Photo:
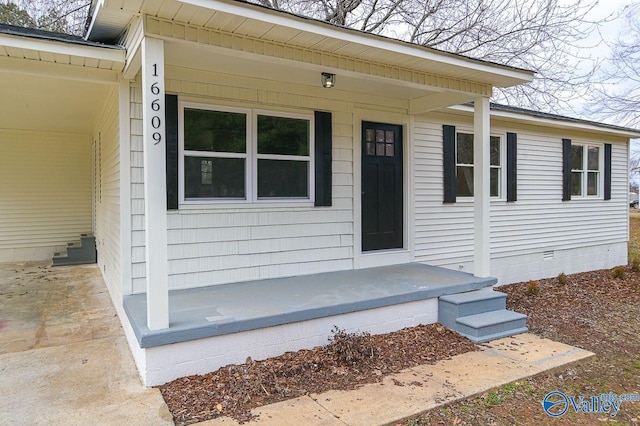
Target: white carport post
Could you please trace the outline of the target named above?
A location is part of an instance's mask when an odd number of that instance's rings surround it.
[[[479,277],[490,277],[490,271],[490,105],[489,98],[475,98],[474,105],[474,276]]]
[[[145,37],[142,41],[142,61],[143,143],[145,214],[145,245],[147,308],[147,324],[150,331],[169,328],[167,230],[166,190],[165,106],[164,69],[164,45],[162,40]]]

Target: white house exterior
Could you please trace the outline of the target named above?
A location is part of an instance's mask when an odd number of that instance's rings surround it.
[[[629,139],[640,135],[634,130],[488,104],[493,88],[526,83],[534,78],[531,72],[452,55],[231,0],[97,1],[86,40],[2,26],[0,35],[0,262],[47,259],[82,232],[95,234],[99,265],[146,385],[154,385],[181,375],[214,369],[219,363],[317,344],[337,318],[293,324],[148,348],[143,348],[122,302],[129,295],[146,294],[146,326],[152,332],[172,329],[168,291],[416,262],[498,279],[501,284],[627,264]],[[389,319],[382,328],[372,327],[371,316],[356,311],[345,315],[343,324],[380,331],[437,320],[437,302],[427,301],[374,313]],[[204,363],[210,351],[237,352],[237,356]],[[260,352],[274,341],[308,333],[299,340]],[[321,86],[321,72],[336,75],[333,89]]]

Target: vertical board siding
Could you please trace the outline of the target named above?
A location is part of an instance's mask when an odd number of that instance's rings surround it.
[[[167,70],[166,91],[177,94],[181,100],[261,109],[312,113],[317,110],[332,112],[332,203],[331,207],[297,206],[261,206],[257,203],[239,207],[216,205],[181,206],[180,210],[168,212],[168,248],[171,289],[186,288],[258,279],[307,274],[353,268],[353,156],[354,136],[353,109],[356,103],[364,105],[382,105],[397,112],[404,105],[400,102],[378,97],[360,96],[318,88],[312,89],[230,75],[221,76],[213,73],[169,66]],[[138,79],[131,92],[132,112],[132,261],[134,292],[145,292],[144,237],[144,204],[142,171],[141,154],[141,101],[140,84]]]
[[[98,253],[98,263],[108,286],[112,292],[121,293],[119,286],[121,269],[120,260],[120,178],[119,169],[120,165],[119,144],[119,111],[118,88],[114,87],[107,98],[98,122],[94,136],[94,140],[99,141],[98,145],[100,152],[98,156],[100,163],[95,172],[99,174],[97,181],[99,186],[98,190],[100,195],[96,200],[95,210],[96,220],[95,234]]]
[[[89,135],[0,129],[0,234],[0,262],[27,260],[41,260],[50,259],[54,252],[64,250],[68,242],[78,241],[81,233],[92,232],[92,164],[91,139]]]
[[[567,250],[597,245],[626,242],[627,200],[627,144],[619,141],[612,144],[612,198],[609,202],[601,199],[562,201],[563,185],[562,138],[575,136],[570,134],[551,134],[512,124],[507,126],[492,123],[492,133],[506,135],[506,131],[518,134],[518,201],[507,203],[504,199],[491,202],[491,255],[493,259],[540,253],[551,250]],[[443,184],[442,155],[442,117],[423,116],[416,119],[414,165],[416,172],[416,260],[435,265],[454,267],[473,262],[473,202],[459,202],[454,205],[442,204]],[[571,138],[577,142],[610,143],[597,136]],[[465,125],[472,125],[470,119]]]

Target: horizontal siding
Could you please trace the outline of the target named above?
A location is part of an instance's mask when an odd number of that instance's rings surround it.
[[[119,110],[118,89],[114,87],[107,98],[94,135],[94,142],[99,153],[98,158],[100,162],[96,168],[98,189],[95,196],[96,210],[96,227],[95,231],[98,254],[98,262],[106,282],[112,293],[120,294],[120,273],[121,269],[120,260],[120,185],[119,132]]]
[[[2,155],[0,155],[0,261],[41,260],[51,257],[54,252],[63,249],[68,242],[79,240],[79,234],[91,231],[92,159],[90,137],[86,135],[0,129],[0,143]]]
[[[512,124],[506,126],[492,123],[492,131],[502,135],[508,131],[518,133],[518,202],[491,201],[491,255],[493,259],[539,253],[550,250],[571,250],[576,248],[625,242],[627,238],[627,144],[618,140],[604,140],[595,136],[570,134],[571,132],[554,134]],[[416,198],[415,215],[415,248],[417,260],[436,265],[448,265],[467,264],[473,262],[473,202],[461,201],[454,204],[443,204],[442,137],[442,124],[453,124],[470,128],[472,121],[462,121],[457,116],[447,117],[419,117],[415,123],[415,148],[414,157]],[[562,203],[562,139],[567,137],[579,142],[612,143],[612,200],[574,200]]]
[[[169,66],[167,70],[166,90],[188,100],[261,109],[309,112],[319,110],[332,111],[333,149],[333,202],[330,208],[261,206],[257,203],[237,208],[220,205],[189,207],[168,213],[168,231],[169,283],[171,289],[185,288],[224,283],[349,269],[353,268],[354,225],[353,220],[353,109],[359,105],[383,105],[386,110],[399,110],[402,103],[385,98],[303,87],[230,75],[223,75]],[[134,293],[145,290],[144,210],[144,189],[142,155],[141,93],[139,78],[131,91],[132,131],[131,166],[132,182],[132,266]]]

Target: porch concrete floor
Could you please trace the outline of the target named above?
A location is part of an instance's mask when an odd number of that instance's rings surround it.
[[[97,266],[50,267],[48,263],[31,263],[0,263],[0,396],[0,424],[15,425],[99,424],[110,425],[135,424],[148,425],[173,424],[171,416],[158,390],[144,388],[139,378],[121,327]]]
[[[136,294],[124,297],[124,307],[141,347],[150,347],[291,323],[438,297],[444,295],[480,289],[497,283],[495,278],[478,278],[468,273],[416,263],[306,275],[285,278],[267,279],[173,291],[169,292],[170,328],[162,330],[149,331],[146,321],[146,294]]]

